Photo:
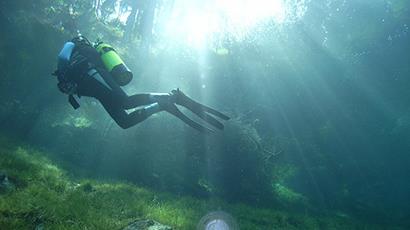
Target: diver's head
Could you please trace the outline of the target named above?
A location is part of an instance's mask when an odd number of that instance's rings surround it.
[[[76,38],[75,36],[72,40],[73,43],[78,44],[83,44],[87,45],[92,46],[92,43],[83,35],[78,31],[77,32]]]

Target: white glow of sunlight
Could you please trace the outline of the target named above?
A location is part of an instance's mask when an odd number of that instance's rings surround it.
[[[116,1],[114,11],[110,16],[110,20],[118,19],[121,23],[125,24],[128,18],[128,17],[131,13],[131,8],[128,7],[128,9],[124,11],[122,11],[121,6],[121,1]]]
[[[286,9],[285,4],[283,0],[217,0],[216,3],[217,10],[220,12],[221,16],[226,17],[233,25],[238,27],[245,28],[250,27],[263,20],[268,19],[272,19],[279,24],[283,22],[285,18],[286,14]]]
[[[282,25],[296,17],[300,18],[304,15],[299,12],[303,12],[305,0],[176,0],[174,6],[172,14],[163,29],[164,35],[168,38],[176,39],[198,48],[202,47],[213,38],[228,34],[236,39],[240,40],[245,37],[250,30],[259,26],[261,23],[269,21],[271,25]]]

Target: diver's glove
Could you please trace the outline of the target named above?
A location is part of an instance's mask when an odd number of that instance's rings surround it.
[[[77,93],[77,89],[78,85],[76,83],[67,81],[60,81],[57,85],[60,91],[65,94],[72,95]]]

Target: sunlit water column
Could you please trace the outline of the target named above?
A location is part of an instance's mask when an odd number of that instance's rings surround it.
[[[194,78],[191,84],[188,88],[192,91],[199,90],[187,94],[194,94],[196,98],[205,103],[211,98],[207,84],[210,76],[209,67],[210,60],[208,55],[219,48],[220,42],[217,40],[221,37],[229,37],[230,41],[239,43],[243,42],[251,36],[258,36],[258,32],[269,29],[265,27],[264,22],[274,22],[269,25],[284,25],[290,22],[299,20],[303,15],[306,9],[304,0],[212,0],[206,1],[202,0],[176,0],[171,14],[159,32],[164,40],[173,47],[178,47],[178,50],[188,49],[195,60],[197,71],[197,76],[185,76],[188,78]],[[213,212],[204,217],[201,221],[198,229],[210,229],[231,230],[236,229],[233,219],[230,215],[222,212]],[[215,176],[211,167],[207,168],[208,177]],[[205,156],[209,156],[212,149],[205,147]],[[204,146],[207,146],[207,136],[203,136]],[[220,55],[217,51],[215,55]],[[225,55],[229,54],[228,50]]]

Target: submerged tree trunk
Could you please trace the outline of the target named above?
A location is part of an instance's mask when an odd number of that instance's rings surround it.
[[[155,11],[157,7],[157,0],[152,0],[147,2],[142,15],[140,25],[141,36],[142,42],[142,46],[144,50],[149,48],[150,44],[152,40],[153,30],[155,15]]]
[[[95,13],[96,18],[99,18],[101,15],[101,1],[103,0],[94,0],[94,4],[93,5]]]
[[[114,12],[115,4],[118,1],[116,0],[107,0],[102,3],[100,8],[101,14],[102,19],[105,20]]]
[[[136,28],[138,12],[140,11],[140,9],[139,5],[140,1],[134,0],[130,6],[132,8],[131,13],[128,17],[126,23],[126,25],[124,33],[124,41],[127,42],[132,41],[135,37],[135,28]]]

